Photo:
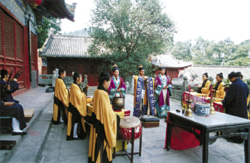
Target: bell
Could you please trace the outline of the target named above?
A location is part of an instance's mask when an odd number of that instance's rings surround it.
[[[112,103],[113,109],[113,110],[117,111],[118,110],[120,110],[124,108],[124,106],[125,101],[122,94],[122,97],[113,97]]]
[[[213,101],[214,103],[215,99],[211,99],[209,100],[210,102],[210,114],[213,115],[215,114],[215,110],[213,106]]]
[[[191,108],[191,101],[185,101],[188,103],[187,108],[185,114],[185,116],[189,117],[193,117],[192,111]]]

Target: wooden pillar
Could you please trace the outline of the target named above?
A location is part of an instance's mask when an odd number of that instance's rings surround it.
[[[29,44],[28,39],[28,29],[25,25],[24,30],[24,59],[23,57],[24,65],[24,73],[25,87],[28,89],[32,88],[31,87],[31,83],[29,79],[30,79],[29,68],[30,70],[29,63],[29,49],[28,42]]]

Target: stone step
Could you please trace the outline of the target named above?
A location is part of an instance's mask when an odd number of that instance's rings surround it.
[[[53,94],[49,93],[45,94],[46,87],[44,88],[39,87],[35,89],[32,89],[20,95],[13,97],[17,100],[19,100],[24,109],[27,108],[35,108],[34,115],[31,120],[27,123],[27,127],[24,129],[28,134],[24,136],[16,135],[18,136],[12,136],[11,133],[7,133],[6,131],[2,130],[1,131],[0,140],[12,140],[16,141],[16,143],[15,147],[11,150],[0,150],[0,163],[9,161],[13,154],[20,145],[26,138],[29,134],[33,134],[31,129],[41,115],[43,111],[53,100]]]
[[[32,126],[29,131],[28,134],[23,141],[19,144],[11,158],[6,162],[10,163],[14,163],[18,162],[22,163],[28,163],[39,162],[41,154],[42,149],[44,145],[48,134],[52,124],[51,120],[53,112],[53,101],[51,101],[47,107],[46,107],[41,115]]]

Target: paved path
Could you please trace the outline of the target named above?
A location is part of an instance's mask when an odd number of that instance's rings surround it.
[[[174,150],[166,151],[164,148],[166,125],[163,118],[160,121],[160,127],[156,128],[146,129],[143,130],[143,135],[142,156],[140,157],[136,155],[134,161],[136,163],[160,163],[164,162],[179,163],[195,163],[201,162],[202,158],[202,147],[200,146],[192,149],[184,150]],[[88,157],[88,139],[82,140],[66,141],[66,126],[62,125],[52,125],[51,129],[49,133],[47,141],[42,152],[41,159],[41,163],[87,163]],[[209,163],[224,163],[231,162],[244,163],[244,151],[243,144],[235,144],[229,143],[224,139],[218,139],[215,143],[209,146]],[[127,94],[126,103],[126,109],[131,110],[132,115],[133,103],[133,96]],[[112,163],[128,163],[129,161],[127,157],[123,156],[119,156],[114,159]],[[171,100],[171,109],[181,108],[179,101]],[[139,144],[138,139],[135,144],[135,150],[138,150]],[[130,144],[127,148],[130,149]],[[52,116],[52,109],[51,114]]]

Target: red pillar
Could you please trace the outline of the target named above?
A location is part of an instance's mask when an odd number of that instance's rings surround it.
[[[28,89],[32,88],[31,87],[31,83],[29,79],[30,79],[29,70],[29,58],[28,39],[29,39],[28,36],[28,27],[25,26],[24,29],[24,65],[25,77],[24,75],[25,81],[25,87]]]

